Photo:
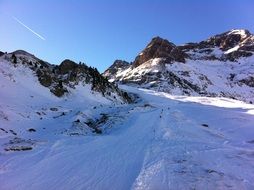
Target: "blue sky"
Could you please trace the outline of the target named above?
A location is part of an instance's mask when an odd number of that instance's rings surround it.
[[[180,44],[188,42],[196,42],[207,38],[212,35],[233,29],[240,28],[249,29],[253,34],[254,30],[254,1],[252,0],[148,0],[127,1],[121,0],[77,0],[73,1],[61,0],[0,0],[0,50],[10,52],[19,49],[25,50],[33,54],[42,59],[54,64],[60,64],[62,60],[68,58],[78,62],[81,61],[98,68],[101,72],[112,64],[115,59],[123,59],[131,62],[135,57],[147,44],[153,36],[160,36],[169,40],[176,44]],[[45,41],[19,23],[17,19],[45,39]]]

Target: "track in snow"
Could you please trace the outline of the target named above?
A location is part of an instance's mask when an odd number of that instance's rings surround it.
[[[132,92],[139,94],[143,101],[135,105],[121,106],[111,109],[111,113],[118,114],[125,119],[118,121],[107,133],[101,135],[72,137],[61,135],[54,138],[53,134],[50,138],[32,151],[3,154],[0,155],[0,179],[1,189],[124,189],[254,189],[254,172],[254,143],[251,142],[254,138],[254,116],[246,113],[250,109],[236,108],[226,108],[203,104],[202,101],[196,103],[188,101],[170,99],[163,93],[159,93],[127,87],[122,87]],[[205,99],[212,102],[217,99]]]

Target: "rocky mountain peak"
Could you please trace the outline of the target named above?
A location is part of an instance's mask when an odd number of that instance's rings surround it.
[[[158,37],[154,37],[151,41],[146,47],[136,58],[133,64],[134,67],[136,67],[147,61],[151,59],[158,58],[165,58],[167,61],[168,62],[176,61],[181,62],[185,62],[185,60],[186,54],[179,49],[178,49],[176,45],[172,43],[165,39]]]
[[[241,46],[243,46],[248,38],[252,37],[252,35],[248,30],[238,29],[234,29],[227,32],[220,34],[214,36],[205,41],[202,41],[201,44],[205,45],[208,47],[215,47],[213,46],[219,47],[222,51],[226,51],[238,45]]]
[[[236,62],[240,57],[249,57],[253,55],[254,51],[254,35],[247,30],[241,29],[234,29],[229,31],[219,34],[213,36],[205,40],[198,43],[188,43],[184,45],[178,47],[183,51],[188,54],[190,59],[197,60],[216,60],[227,61],[227,60]]]
[[[170,45],[171,46],[175,46],[175,43],[174,45],[171,41],[170,43],[167,39],[164,39],[158,36],[154,37],[153,37],[151,41],[147,46],[148,49],[150,46],[161,45],[165,44],[166,46]]]
[[[111,65],[112,69],[114,67],[120,67],[129,65],[130,63],[124,60],[120,60],[118,59],[116,60],[115,60],[113,64]]]
[[[123,60],[115,60],[113,64],[103,73],[103,76],[109,79],[113,79],[112,76],[116,76],[118,72],[123,70],[126,69],[132,65],[128,62]]]

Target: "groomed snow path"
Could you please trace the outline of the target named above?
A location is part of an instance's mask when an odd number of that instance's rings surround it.
[[[254,106],[237,101],[227,99],[198,97],[194,98],[172,96],[162,93],[122,86],[122,88],[137,94],[141,97],[141,101],[134,105],[126,105],[113,108],[112,113],[119,115],[119,119],[107,133],[95,135],[81,136],[74,136],[58,135],[56,139],[51,135],[49,140],[43,142],[30,151],[4,153],[0,154],[0,190],[37,190],[44,189],[48,190],[59,189],[63,190],[80,189],[102,190],[107,189],[113,190],[136,189],[151,189],[158,190],[171,189],[175,190],[179,189],[250,189],[254,189],[254,118],[253,114]],[[53,121],[48,121],[48,125],[52,125]],[[64,124],[65,117],[60,121]]]

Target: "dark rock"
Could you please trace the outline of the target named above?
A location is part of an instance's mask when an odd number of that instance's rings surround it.
[[[37,70],[37,74],[39,82],[44,86],[47,87],[51,86],[52,82],[52,78],[48,73],[44,72],[40,71],[42,70]]]
[[[6,148],[5,147],[5,151],[21,151],[32,150],[32,147],[35,143],[35,141],[30,139],[23,139],[16,137],[13,139],[9,140],[9,143],[5,144]]]
[[[28,129],[29,132],[35,132],[37,131],[33,128]]]
[[[225,55],[226,60],[235,61],[240,58],[243,57],[248,57],[253,55],[254,53],[250,52],[242,51],[235,51],[233,52],[232,52],[228,54]]]
[[[50,88],[50,92],[52,92],[55,96],[60,97],[61,97],[66,93],[69,91],[64,87],[63,88],[62,81],[59,81],[57,85],[56,83],[55,85],[51,90]]]
[[[250,87],[254,87],[254,77],[250,76],[250,77],[240,80],[239,82],[243,83],[248,86]]]
[[[65,114],[67,113],[63,112],[61,114],[57,116],[53,116],[54,119],[67,115]]]
[[[52,111],[58,111],[58,108],[53,107],[49,109]]]
[[[207,127],[208,128],[209,127],[208,124],[202,124],[203,127]]]
[[[233,81],[236,75],[237,74],[230,73],[229,77],[227,78],[231,81]]]
[[[32,150],[32,147],[28,146],[12,146],[4,149],[6,150],[4,151],[23,151]]]
[[[254,144],[254,140],[251,140],[249,141],[246,142],[249,143]]]
[[[12,130],[9,130],[12,134],[16,136],[18,134]]]
[[[182,79],[172,72],[167,72],[164,76],[168,78],[168,83],[174,86],[177,86],[182,88],[183,89],[188,90],[186,89],[192,90],[198,93],[200,93],[201,89],[197,85],[193,84],[187,80],[186,79]],[[187,90],[186,93],[188,94]]]
[[[12,63],[17,64],[17,58],[15,54],[13,52],[11,57]]]
[[[97,134],[102,134],[102,130],[97,128],[95,128],[93,132]]]
[[[4,130],[6,129],[0,128],[0,130],[6,133],[8,133],[8,131]]]

